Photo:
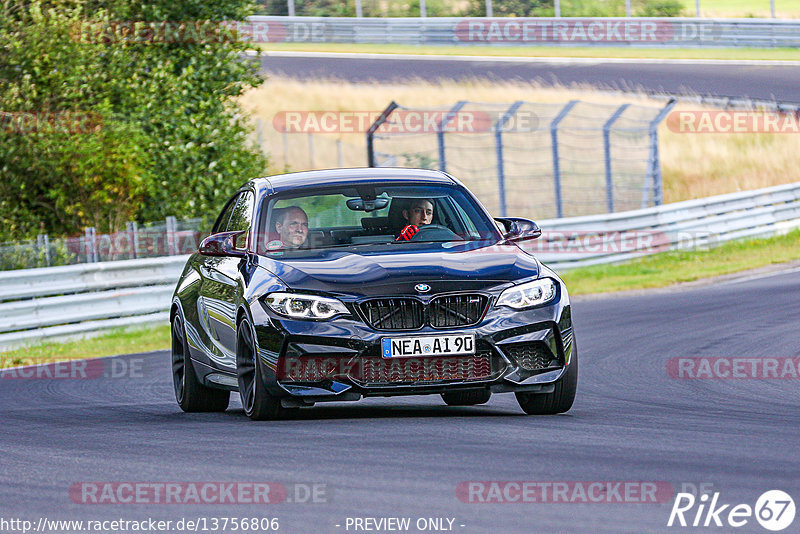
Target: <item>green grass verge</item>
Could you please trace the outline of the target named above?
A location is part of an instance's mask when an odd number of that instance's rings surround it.
[[[761,17],[766,18],[770,17],[770,0],[700,0],[701,17]],[[800,2],[796,0],[775,0],[776,18],[797,18],[800,14]],[[683,0],[685,16],[696,16],[696,5],[694,0]]]
[[[659,253],[622,264],[594,266],[564,271],[562,277],[573,295],[601,293],[628,290],[654,288],[747,270],[800,259],[800,230],[795,230],[784,235],[770,238],[738,241],[723,244],[710,250],[692,251],[674,251]]]
[[[170,345],[170,325],[165,325],[144,328],[112,330],[102,335],[81,340],[64,342],[47,342],[36,344],[5,352],[0,354],[0,368],[51,362],[145,352],[168,349]]]
[[[351,53],[415,54],[426,55],[512,56],[517,57],[590,58],[687,59],[760,60],[800,60],[800,49],[790,48],[763,49],[759,48],[699,48],[695,49],[675,48],[596,47],[512,46],[451,46],[447,45],[437,46],[431,45],[427,46],[383,44],[309,43],[263,43],[260,48],[269,51],[301,51]]]
[[[800,259],[800,229],[784,235],[770,238],[730,242],[710,250],[660,253],[622,264],[587,267],[565,271],[561,274],[572,295],[577,295],[663,287],[678,283],[737,272]],[[170,330],[169,325],[148,328],[111,331],[104,335],[83,340],[60,343],[49,342],[26,347],[0,354],[0,367],[8,367],[46,362],[62,361],[168,349],[170,345]]]

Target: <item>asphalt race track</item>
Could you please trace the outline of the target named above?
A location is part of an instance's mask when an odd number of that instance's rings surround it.
[[[168,353],[125,356],[103,360],[105,379],[4,379],[0,380],[0,418],[2,457],[0,492],[5,516],[29,519],[165,519],[227,517],[278,517],[281,532],[345,532],[346,517],[387,517],[454,518],[453,531],[466,533],[599,532],[682,532],[696,529],[666,528],[672,504],[592,503],[467,503],[458,499],[455,488],[464,481],[661,481],[677,492],[686,484],[709,484],[725,503],[754,505],[759,494],[781,488],[800,502],[800,467],[796,448],[800,442],[800,398],[797,379],[681,379],[668,376],[667,360],[677,357],[799,357],[800,271],[723,285],[623,297],[579,300],[572,305],[582,366],[577,401],[568,415],[545,417],[524,416],[511,395],[495,395],[486,407],[447,408],[438,397],[379,399],[353,404],[319,405],[290,421],[253,423],[244,416],[237,397],[225,414],[182,414],[173,398]],[[325,484],[327,502],[256,505],[154,504],[84,504],[68,491],[72,485],[85,482],[278,482],[295,492],[293,484]],[[766,532],[752,519],[736,532]],[[796,532],[799,518],[787,532]],[[731,532],[729,527],[709,530]]]
[[[551,61],[517,61],[509,62],[486,60],[465,61],[443,58],[434,60],[365,58],[304,57],[297,55],[270,55],[261,57],[261,71],[266,74],[281,74],[300,79],[336,78],[354,82],[367,82],[371,81],[407,83],[416,78],[428,81],[447,79],[465,79],[480,78],[495,81],[536,81],[548,86],[557,83],[562,85],[585,84],[615,90],[654,92],[679,95],[688,94],[726,96],[772,100],[783,102],[800,102],[800,65],[794,64],[783,65],[723,64],[716,62],[685,63],[646,61],[605,62],[601,59],[584,61],[578,63]]]

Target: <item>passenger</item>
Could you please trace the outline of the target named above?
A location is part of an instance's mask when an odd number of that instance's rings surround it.
[[[402,214],[407,224],[402,229],[396,239],[396,241],[410,241],[418,231],[420,227],[426,225],[431,224],[434,212],[434,205],[432,201],[428,199],[413,199],[408,208],[403,210]]]
[[[295,249],[302,248],[306,243],[309,230],[308,219],[307,215],[303,209],[297,206],[290,206],[281,209],[275,220],[275,229],[279,235],[282,244],[281,248],[288,249]]]

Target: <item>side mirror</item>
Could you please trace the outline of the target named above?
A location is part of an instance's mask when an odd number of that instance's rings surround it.
[[[210,235],[203,240],[199,247],[199,253],[206,256],[227,257],[243,257],[247,255],[243,250],[236,248],[236,238],[246,231],[235,231],[233,232],[224,232]]]
[[[509,242],[516,242],[535,239],[541,236],[541,230],[537,224],[529,219],[510,217],[496,218],[494,219],[505,227],[504,239]]]

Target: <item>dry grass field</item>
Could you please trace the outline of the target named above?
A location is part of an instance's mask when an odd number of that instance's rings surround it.
[[[460,100],[491,103],[510,103],[517,100],[541,103],[563,103],[573,99],[600,104],[617,105],[628,102],[645,106],[662,107],[665,101],[596,92],[589,87],[545,88],[528,84],[500,84],[481,81],[436,83],[410,80],[401,85],[381,84],[352,84],[334,80],[306,82],[271,76],[262,86],[245,94],[240,101],[256,122],[260,121],[262,148],[271,155],[274,172],[343,166],[366,166],[366,144],[364,132],[313,134],[313,159],[309,151],[309,135],[300,133],[283,134],[274,127],[275,116],[288,111],[381,111],[392,99],[410,108],[445,108]],[[693,134],[672,132],[663,122],[659,131],[665,203],[800,181],[798,158],[800,134]],[[697,105],[680,103],[675,110],[697,110]],[[458,175],[455,165],[451,170]]]

